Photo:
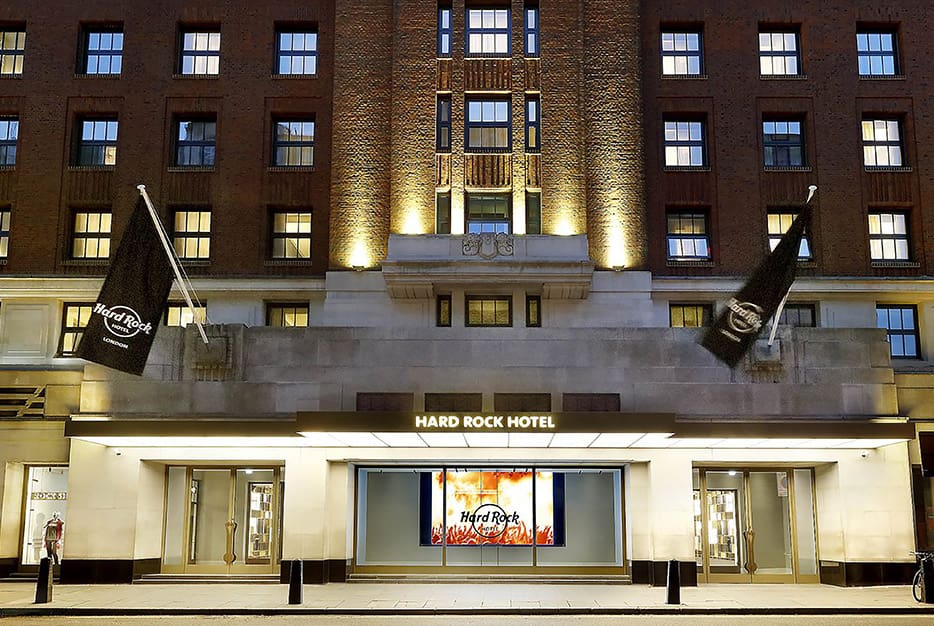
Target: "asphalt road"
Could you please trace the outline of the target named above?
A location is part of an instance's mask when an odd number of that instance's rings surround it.
[[[234,624],[241,626],[399,626],[411,624],[415,626],[497,626],[529,625],[556,626],[562,625],[581,626],[615,626],[621,624],[636,626],[661,626],[665,625],[686,626],[711,626],[751,624],[767,626],[791,625],[826,626],[844,626],[868,624],[884,626],[934,625],[934,613],[927,616],[871,616],[863,615],[841,616],[682,616],[612,616],[588,617],[580,616],[558,617],[539,616],[521,617],[456,617],[452,616],[424,617],[402,616],[398,617],[312,616],[281,616],[259,617],[229,616],[189,617],[170,616],[162,617],[67,617],[8,618],[0,621],[1,626],[50,626],[62,624],[74,626],[181,626]]]

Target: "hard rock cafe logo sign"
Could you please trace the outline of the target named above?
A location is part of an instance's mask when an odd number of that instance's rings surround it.
[[[137,335],[141,332],[150,336],[154,330],[151,322],[143,322],[140,315],[132,308],[120,305],[109,307],[103,303],[97,302],[94,307],[93,312],[100,315],[104,318],[104,325],[107,331],[115,337],[122,339],[128,339]],[[101,341],[125,349],[129,347],[127,343],[116,341],[104,335]]]
[[[486,539],[494,539],[504,534],[510,523],[517,524],[519,520],[518,511],[508,515],[503,508],[493,503],[487,503],[479,506],[471,513],[467,511],[461,511],[461,523],[470,523],[474,533]]]
[[[762,326],[763,322],[761,315],[763,311],[762,307],[750,302],[740,302],[734,298],[731,298],[728,304],[729,311],[728,324],[732,330],[739,333],[746,334],[757,333]]]

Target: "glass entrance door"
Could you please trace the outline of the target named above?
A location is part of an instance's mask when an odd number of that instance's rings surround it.
[[[281,522],[282,468],[215,468],[168,467],[167,472],[167,490],[163,566],[163,573],[274,573],[278,571],[279,555],[279,539]]]

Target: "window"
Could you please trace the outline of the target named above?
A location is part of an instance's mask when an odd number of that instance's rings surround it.
[[[202,303],[194,307],[194,313],[185,303],[175,302],[169,302],[166,309],[164,320],[165,325],[171,327],[185,327],[196,320],[202,324],[206,323],[206,303]]]
[[[896,31],[882,31],[860,30],[857,34],[858,66],[860,76],[893,76],[898,74],[899,69],[898,65],[896,43]]]
[[[499,412],[551,412],[551,393],[494,393],[494,411]]]
[[[705,130],[703,121],[674,120],[665,120],[664,125],[664,139],[665,167],[706,167]]]
[[[4,29],[6,30],[0,30],[0,76],[20,76],[23,72],[25,41],[26,35],[25,30]]]
[[[667,237],[668,259],[673,260],[705,260],[710,258],[709,240],[706,214],[695,212],[668,212],[667,217]]]
[[[537,235],[542,233],[541,221],[541,193],[527,191],[525,195],[526,225],[526,234]]]
[[[482,393],[425,393],[425,411],[477,412],[482,411]]]
[[[667,76],[701,76],[703,71],[702,54],[702,40],[700,31],[662,31],[661,36],[661,47],[662,75]]]
[[[465,295],[466,314],[465,325],[469,327],[508,327],[512,326],[511,296],[485,296]]]
[[[73,356],[78,347],[85,328],[88,324],[94,303],[65,303],[63,309],[62,326],[59,346],[57,356],[64,357]]]
[[[450,234],[451,230],[451,196],[450,192],[438,192],[436,195],[436,234]]]
[[[869,212],[869,239],[871,261],[906,261],[910,259],[908,240],[907,214],[899,212]]]
[[[760,75],[765,76],[791,76],[800,75],[800,65],[798,33],[789,31],[768,31],[759,33],[759,47]]]
[[[805,165],[804,137],[802,131],[802,121],[787,119],[776,119],[763,121],[763,136],[764,164],[766,168],[801,167]]]
[[[797,216],[797,211],[787,210],[779,210],[768,212],[768,235],[770,252],[774,250]],[[800,244],[798,256],[798,260],[810,260],[812,257],[808,233],[805,232]]]
[[[439,153],[447,153],[451,152],[451,134],[452,130],[451,121],[451,95],[438,95],[436,103],[436,151]]]
[[[562,410],[566,412],[591,412],[595,411],[602,412],[619,412],[621,409],[620,393],[564,393],[562,396]]]
[[[122,60],[124,36],[121,27],[104,28],[100,27],[86,27],[83,32],[83,44],[84,52],[82,66],[78,72],[88,75],[119,75],[122,71]]]
[[[7,206],[6,208],[0,208],[0,259],[8,259],[9,249],[11,211]]]
[[[452,298],[450,294],[437,295],[436,304],[436,326],[441,327],[450,327],[452,324],[452,313],[451,309],[452,303]]]
[[[179,69],[181,75],[217,75],[219,71],[220,45],[221,33],[216,31],[202,31],[191,30],[181,32],[181,48]]]
[[[467,117],[465,126],[466,136],[466,151],[471,152],[508,152],[511,148],[511,119],[510,102],[506,100],[467,100]]]
[[[510,38],[510,20],[509,9],[468,9],[466,22],[467,50],[468,56],[507,56],[511,55]]]
[[[412,411],[414,407],[414,393],[408,392],[358,392],[356,395],[356,411]]]
[[[526,295],[526,327],[542,327],[541,316],[541,296],[537,295]]]
[[[537,6],[525,6],[525,57],[539,57],[540,53],[539,9]]]
[[[311,119],[297,119],[295,120],[279,120],[274,122],[273,155],[273,165],[279,167],[312,167],[314,163],[315,139],[315,121]]]
[[[176,122],[177,126],[176,160],[175,165],[181,167],[213,167],[215,163],[216,149],[216,122],[212,119],[180,119]]]
[[[266,308],[266,325],[273,327],[307,327],[309,318],[309,305],[306,303],[269,303]]]
[[[892,358],[920,358],[919,347],[919,336],[917,324],[917,308],[913,305],[877,305],[877,327],[887,329],[887,340],[890,345],[890,354]]]
[[[72,242],[72,259],[105,259],[109,257],[111,228],[111,213],[100,211],[76,211],[75,215]]]
[[[863,119],[862,124],[862,139],[864,154],[864,167],[901,167],[903,163],[900,126],[900,121],[896,119]]]
[[[511,216],[509,194],[482,194],[468,193],[467,198],[467,209],[466,214],[467,220],[466,233],[504,233],[508,234],[511,230],[510,225]]]
[[[779,325],[798,327],[816,327],[816,318],[815,305],[810,304],[786,303],[778,320]]]
[[[438,31],[437,54],[439,58],[450,58],[452,53],[451,42],[452,36],[451,11],[451,7],[441,7],[438,11]]]
[[[317,75],[317,33],[312,30],[297,31],[289,30],[278,30],[277,34],[276,71],[277,75],[302,75],[306,76]]]
[[[532,153],[541,153],[541,124],[540,120],[541,108],[539,96],[526,96],[525,108],[526,116],[525,139],[525,147],[527,152]]]
[[[311,243],[311,232],[312,216],[311,212],[274,212],[272,221],[273,225],[272,234],[272,259],[310,259]]]
[[[209,258],[210,252],[211,212],[202,210],[179,210],[175,212],[173,243],[176,253],[181,260],[205,260]]]
[[[76,164],[80,166],[110,166],[115,165],[116,161],[118,126],[118,121],[111,119],[82,119],[80,123],[80,136],[78,142]]]
[[[669,304],[670,322],[670,327],[675,328],[696,328],[708,326],[712,316],[712,305],[708,304]]]
[[[0,167],[7,166],[14,166],[16,163],[16,159],[18,136],[18,129],[19,123],[18,118],[0,118]]]

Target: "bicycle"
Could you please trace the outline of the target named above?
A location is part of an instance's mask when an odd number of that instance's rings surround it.
[[[912,583],[912,595],[917,602],[923,602],[925,597],[925,589],[924,562],[928,560],[934,560],[934,552],[911,552],[911,554],[916,557],[918,564],[918,569],[913,578]]]

